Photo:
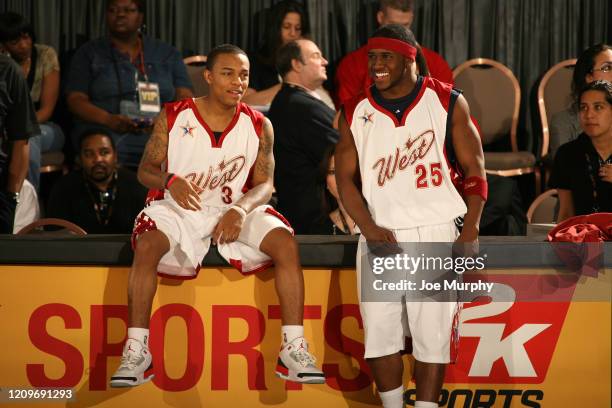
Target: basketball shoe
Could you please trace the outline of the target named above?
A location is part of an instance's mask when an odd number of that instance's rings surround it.
[[[308,344],[303,337],[298,337],[282,347],[278,359],[276,370],[276,375],[282,379],[301,383],[314,384],[321,384],[325,383],[325,377],[323,372],[315,366],[316,360],[308,351]]]
[[[153,367],[151,354],[149,350],[146,346],[136,339],[128,338],[123,350],[123,354],[120,366],[111,378],[110,382],[110,386],[115,388],[136,386],[150,381],[154,376],[152,372]]]

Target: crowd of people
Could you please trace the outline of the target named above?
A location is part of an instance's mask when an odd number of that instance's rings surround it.
[[[37,43],[31,24],[14,12],[0,15],[0,43],[6,55],[0,55],[0,128],[4,137],[0,179],[0,233],[14,233],[16,213],[29,182],[35,195],[40,188],[41,154],[63,149],[66,133],[77,154],[74,170],[60,178],[51,190],[43,214],[73,222],[90,233],[132,233],[134,260],[128,282],[129,329],[122,362],[110,381],[113,387],[136,386],[151,380],[152,358],[148,350],[149,321],[158,273],[181,278],[195,278],[212,240],[221,255],[242,272],[254,272],[274,263],[276,284],[282,312],[282,346],[275,374],[286,380],[317,384],[326,380],[309,351],[303,328],[304,283],[294,234],[360,234],[360,242],[476,242],[495,201],[485,204],[489,194],[503,195],[494,182],[487,179],[481,142],[466,99],[453,87],[452,70],[440,55],[420,45],[410,30],[415,8],[411,0],[382,0],[376,17],[380,26],[364,46],[345,56],[338,66],[333,97],[322,86],[328,78],[328,62],[317,44],[309,38],[309,20],[301,4],[288,0],[277,3],[271,11],[265,44],[250,55],[234,45],[219,45],[209,53],[202,80],[208,84],[209,94],[193,99],[192,86],[178,49],[140,33],[145,11],[144,0],[108,0],[106,10],[107,35],[82,45],[71,58],[68,80],[61,93],[58,57],[52,47]],[[554,117],[551,128],[552,188],[558,189],[560,204],[558,220],[612,209],[612,47],[599,43],[580,54],[573,76],[574,106]],[[403,406],[402,363],[407,312],[412,333],[418,407],[435,406],[450,355],[457,303],[433,302],[407,306],[399,302],[360,302],[365,334],[365,355],[385,407]],[[63,97],[75,121],[69,134],[51,121],[58,99]],[[426,327],[424,322],[433,320],[441,324]]]
[[[35,114],[25,128],[38,127],[31,135],[24,130],[16,132],[27,135],[28,167],[25,180],[17,184],[21,198],[20,218],[11,232],[40,216],[65,218],[91,233],[129,233],[133,227],[129,219],[137,210],[116,203],[114,179],[122,180],[137,168],[152,130],[153,121],[165,103],[193,97],[192,85],[178,50],[170,45],[140,33],[145,14],[145,2],[140,0],[115,0],[107,2],[106,19],[108,34],[82,45],[71,58],[66,82],[60,86],[60,67],[56,50],[37,41],[32,25],[21,15],[9,12],[0,16],[0,48],[16,63],[26,82]],[[331,93],[322,86],[328,79],[328,62],[311,39],[309,18],[300,2],[285,0],[276,4],[268,11],[265,39],[260,48],[248,53],[250,66],[249,85],[242,101],[265,113],[271,119],[276,135],[274,153],[277,166],[273,201],[299,234],[336,234],[359,231],[346,224],[350,219],[341,202],[330,194],[326,165],[339,138],[338,121],[342,106],[372,86],[372,77],[367,70],[368,54],[367,44],[348,54],[338,62]],[[561,145],[589,136],[588,128],[583,132],[579,94],[592,81],[612,79],[612,48],[606,44],[596,44],[580,55],[574,71],[572,90],[575,103],[553,117],[550,127],[550,152],[544,159],[552,175],[549,187],[559,189],[562,208],[558,220],[598,209],[603,212],[611,208],[610,185],[604,176],[610,164],[605,149],[589,162],[579,161],[586,183],[576,183],[572,190],[560,178],[568,158],[564,156],[552,164]],[[484,209],[481,233],[499,235],[524,233],[525,219],[516,180],[487,175],[493,198]],[[42,154],[74,150],[72,183],[81,182],[90,193],[86,212],[58,208],[58,197],[63,197],[69,182],[61,180],[48,187],[39,199]],[[83,164],[82,140],[94,132],[112,138],[111,148],[115,158],[111,173],[103,184],[95,185]],[[381,0],[376,19],[380,26],[396,23],[409,29],[414,19],[414,3],[409,0]],[[416,62],[419,74],[453,84],[452,71],[442,56],[418,43]],[[54,111],[61,97],[72,115],[72,121],[63,128],[53,122]],[[115,218],[125,213],[121,222],[101,219],[97,211],[110,205]],[[6,133],[6,140],[24,136]],[[569,204],[567,191],[573,192],[573,202]],[[80,196],[70,189],[72,200]]]

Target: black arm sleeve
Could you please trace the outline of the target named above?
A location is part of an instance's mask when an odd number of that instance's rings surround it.
[[[37,122],[35,111],[29,94],[29,90],[25,79],[18,70],[15,64],[9,64],[6,78],[8,92],[12,100],[12,104],[8,105],[5,129],[9,140],[20,140],[27,139],[40,132]]]

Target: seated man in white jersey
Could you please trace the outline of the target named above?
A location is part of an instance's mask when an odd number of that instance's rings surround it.
[[[209,96],[166,104],[155,124],[152,136],[148,142],[138,172],[139,181],[151,189],[148,204],[136,219],[133,235],[134,259],[128,282],[128,336],[120,366],[110,380],[112,387],[136,386],[152,379],[152,358],[148,348],[150,314],[157,283],[156,273],[183,278],[194,278],[213,240],[221,255],[243,273],[252,273],[274,264],[276,285],[281,307],[282,331],[282,346],[276,368],[276,375],[284,379],[304,383],[325,383],[324,375],[315,365],[315,359],[309,352],[303,329],[304,284],[297,246],[290,227],[281,215],[266,205],[272,194],[274,167],[272,125],[262,114],[240,102],[248,86],[249,62],[245,52],[236,46],[225,44],[210,51],[204,77],[209,86]]]
[[[449,85],[430,77],[418,76],[415,61],[422,61],[421,52],[411,31],[399,25],[387,25],[378,29],[368,41],[368,69],[374,83],[363,96],[356,97],[346,103],[339,122],[340,138],[335,154],[337,183],[346,209],[362,231],[361,242],[373,243],[420,242],[453,242],[474,243],[478,240],[479,221],[487,194],[482,148],[477,132],[469,118],[469,108],[465,99]],[[437,407],[446,366],[451,360],[451,333],[459,304],[451,302],[365,302],[360,296],[360,308],[364,324],[366,358],[373,374],[384,407],[403,407],[402,360],[399,352],[404,348],[405,337],[410,331],[415,361],[416,407]],[[452,152],[465,178],[462,198],[454,182],[457,168],[451,164]],[[464,215],[464,227],[459,235],[454,220]],[[358,280],[360,276],[360,243],[357,258]]]

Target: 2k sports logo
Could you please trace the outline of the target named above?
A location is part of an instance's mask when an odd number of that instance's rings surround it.
[[[495,281],[497,289],[503,289],[502,297],[504,301],[482,301],[466,304],[461,313],[459,330],[460,342],[456,364],[449,365],[446,376],[445,383],[539,384],[544,381],[565,319],[574,290],[574,286],[558,290],[555,294],[554,298],[539,302],[527,302],[520,300],[526,298],[520,291],[538,287],[543,276],[496,275],[491,281]]]

